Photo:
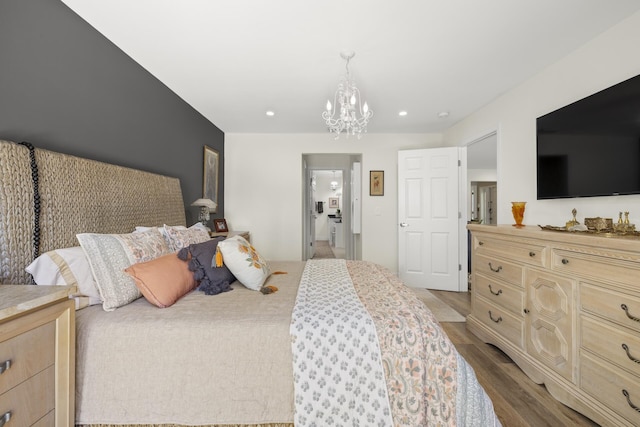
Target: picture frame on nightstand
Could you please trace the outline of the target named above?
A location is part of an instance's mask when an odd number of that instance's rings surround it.
[[[215,232],[220,233],[224,232],[228,232],[229,230],[225,219],[215,219],[213,220],[214,228]]]

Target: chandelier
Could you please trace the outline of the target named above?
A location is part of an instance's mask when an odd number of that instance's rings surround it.
[[[333,106],[330,100],[327,101],[326,110],[322,114],[329,131],[335,134],[335,139],[339,139],[340,133],[344,132],[347,134],[347,138],[351,135],[356,135],[360,139],[362,133],[367,131],[367,125],[373,113],[369,108],[366,102],[362,103],[360,92],[351,78],[349,71],[349,60],[354,57],[355,53],[351,51],[349,52],[341,52],[340,56],[346,60],[346,75],[342,77],[337,90],[334,96],[334,101]]]

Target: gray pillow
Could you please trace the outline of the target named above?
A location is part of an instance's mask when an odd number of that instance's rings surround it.
[[[232,290],[230,285],[237,279],[224,264],[220,267],[216,267],[215,262],[215,256],[218,243],[224,239],[224,237],[217,237],[204,242],[190,245],[181,249],[178,253],[178,258],[188,261],[189,270],[194,272],[194,278],[199,284],[197,289],[203,292],[207,295],[214,295]]]

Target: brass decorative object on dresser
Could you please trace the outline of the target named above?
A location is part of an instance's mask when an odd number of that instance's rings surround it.
[[[531,226],[516,228],[509,225],[492,226],[469,224],[468,228],[472,234],[472,312],[467,318],[467,328],[479,338],[500,348],[536,383],[543,383],[556,399],[606,426],[640,426],[640,237],[608,237],[591,234],[547,231]]]
[[[0,425],[14,426],[29,425],[54,425],[58,427],[74,426],[75,390],[75,302],[67,297],[75,291],[75,287],[14,285],[0,285]]]

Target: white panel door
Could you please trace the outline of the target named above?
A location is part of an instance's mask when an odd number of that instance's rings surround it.
[[[459,291],[460,266],[458,246],[459,240],[459,152],[457,147],[399,151],[398,157],[399,237],[399,276],[408,286],[433,289]]]

